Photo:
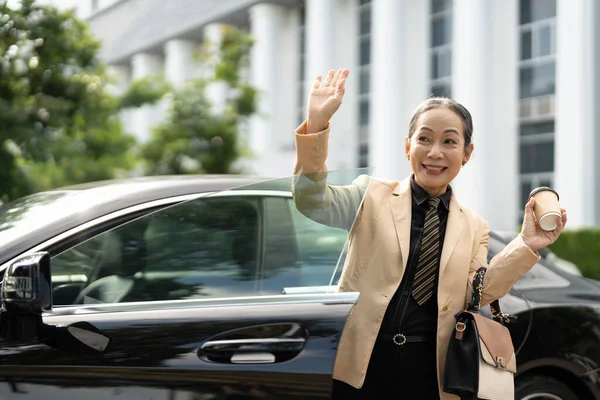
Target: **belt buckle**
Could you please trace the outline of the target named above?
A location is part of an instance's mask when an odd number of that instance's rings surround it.
[[[400,333],[396,333],[392,338],[393,343],[398,346],[402,346],[406,343],[406,339],[407,340],[405,335]]]

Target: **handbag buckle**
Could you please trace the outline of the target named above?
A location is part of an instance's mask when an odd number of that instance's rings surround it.
[[[407,340],[405,335],[400,333],[396,333],[392,338],[392,342],[393,341],[395,345],[400,346],[404,345],[406,343],[406,339]]]
[[[497,359],[497,364],[499,364],[501,368],[505,369],[506,367],[506,361],[503,356],[498,356]]]
[[[460,321],[456,323],[455,328],[456,332],[455,334],[455,338],[458,340],[462,340],[463,334],[463,333],[466,329],[466,324],[463,322]]]

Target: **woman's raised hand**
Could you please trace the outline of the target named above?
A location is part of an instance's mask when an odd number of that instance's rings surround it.
[[[345,90],[345,83],[350,71],[344,68],[336,71],[331,69],[323,81],[321,74],[316,78],[309,96],[308,106],[307,133],[314,133],[322,131],[326,128],[331,118],[341,105]]]

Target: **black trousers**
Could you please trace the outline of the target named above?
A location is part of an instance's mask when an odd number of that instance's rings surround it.
[[[375,344],[368,368],[364,384],[360,390],[340,381],[334,379],[332,389],[332,399],[362,400],[387,399],[439,400],[436,359],[435,338],[427,342],[408,343],[402,346],[397,346],[391,341],[378,339]]]

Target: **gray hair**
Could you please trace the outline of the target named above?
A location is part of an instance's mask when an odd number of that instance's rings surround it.
[[[463,126],[463,133],[465,141],[465,147],[471,144],[473,131],[473,124],[471,114],[464,106],[452,99],[444,97],[431,97],[421,103],[413,112],[409,125],[409,133],[408,137],[411,138],[415,131],[417,122],[422,114],[432,109],[444,107],[449,109],[459,116],[461,118]]]

